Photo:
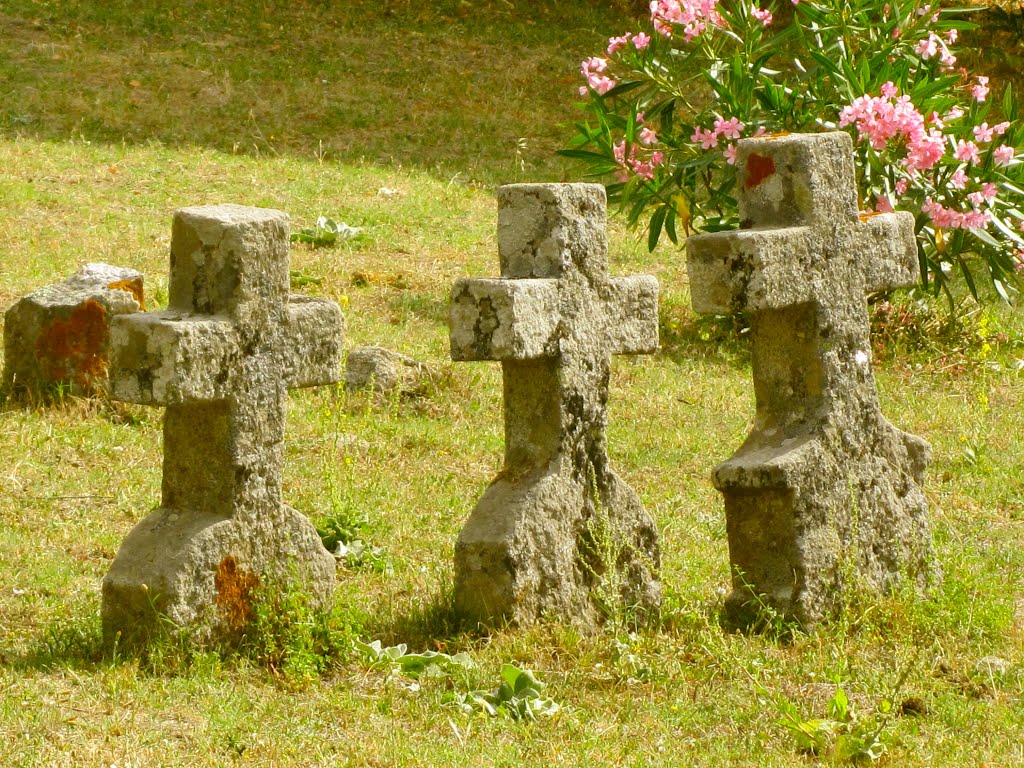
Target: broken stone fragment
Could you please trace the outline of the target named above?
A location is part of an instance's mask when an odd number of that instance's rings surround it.
[[[59,394],[91,396],[105,392],[109,359],[109,328],[111,317],[134,313],[144,308],[144,276],[135,270],[91,262],[62,282],[44,287],[18,300],[5,312],[3,392],[21,401],[48,400]]]
[[[428,367],[412,358],[379,346],[355,347],[348,352],[345,371],[345,388],[350,391],[358,391],[368,389],[381,393],[389,393],[395,391],[402,393],[413,393],[422,389],[432,379],[432,373]]]

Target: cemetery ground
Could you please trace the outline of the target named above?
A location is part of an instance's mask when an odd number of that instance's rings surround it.
[[[144,272],[149,309],[165,305],[171,214],[179,207],[229,202],[287,210],[294,230],[311,227],[322,214],[363,230],[331,247],[292,247],[293,290],[339,301],[347,317],[346,346],[380,344],[429,364],[434,374],[418,391],[382,397],[327,387],[290,393],[283,497],[319,525],[372,548],[340,563],[333,614],[313,617],[287,588],[267,590],[248,641],[234,652],[197,651],[169,636],[144,653],[101,647],[99,584],[124,536],[160,499],[162,409],[70,399],[55,408],[3,406],[0,420],[0,766],[619,765],[789,766],[841,763],[884,745],[879,765],[1010,766],[1024,762],[1024,324],[1019,307],[964,304],[950,327],[942,303],[900,294],[874,304],[873,352],[883,411],[895,425],[930,441],[934,452],[925,487],[943,581],[928,597],[850,598],[838,618],[809,636],[767,618],[763,634],[723,632],[717,618],[729,579],[724,513],[709,471],[742,443],[754,413],[748,344],[736,320],[696,317],[690,308],[684,254],[664,246],[653,252],[611,219],[611,272],[656,275],[661,283],[660,353],[613,361],[608,442],[613,466],[638,493],[661,530],[663,613],[648,626],[612,610],[601,633],[587,638],[556,624],[484,634],[460,623],[450,610],[453,546],[462,524],[502,462],[501,369],[495,363],[451,364],[448,354],[447,298],[454,279],[496,274],[494,187],[509,181],[577,180],[551,153],[569,136],[578,60],[627,23],[620,10],[583,3],[453,3],[237,4],[53,3],[13,0],[0,8],[0,162],[0,305],[68,275],[84,262],[105,261]],[[450,695],[497,687],[504,664],[533,670],[560,711],[533,721],[463,712]],[[472,658],[416,678],[355,648],[356,640]]]

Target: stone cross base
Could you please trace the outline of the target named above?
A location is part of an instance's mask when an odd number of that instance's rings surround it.
[[[607,488],[596,506],[587,479],[567,476],[556,467],[521,478],[497,478],[478,503],[456,542],[455,608],[463,615],[489,624],[496,618],[524,627],[543,617],[556,617],[589,632],[606,618],[603,612],[622,608],[650,615],[660,608],[661,590],[657,575],[660,564],[657,531],[635,492],[611,471],[604,477]]]
[[[330,605],[335,571],[334,557],[327,552],[309,518],[283,504],[278,515],[242,522],[213,514],[185,514],[165,507],[154,510],[130,532],[102,585],[102,619],[106,641],[129,646],[150,638],[163,624],[169,628],[187,627],[190,639],[201,645],[235,638],[253,618],[254,593],[267,580],[301,593],[313,609]]]
[[[714,484],[724,495],[730,556],[733,569],[733,590],[726,599],[725,620],[732,627],[751,627],[759,622],[763,602],[808,630],[843,607],[842,601],[857,593],[889,594],[907,577],[922,590],[937,575],[931,558],[927,503],[921,489],[930,452],[927,442],[899,430],[879,416],[870,429],[857,436],[857,446],[845,445],[839,435],[748,442],[737,454],[714,469]]]

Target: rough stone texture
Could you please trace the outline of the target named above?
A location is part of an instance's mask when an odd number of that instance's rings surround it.
[[[228,205],[182,209],[175,215],[172,235],[169,300],[167,311],[117,317],[111,325],[110,393],[116,399],[165,407],[162,504],[130,531],[103,583],[103,624],[107,637],[145,638],[158,624],[157,612],[190,629],[199,642],[237,632],[250,616],[250,594],[263,574],[287,577],[305,587],[317,603],[325,603],[332,594],[335,565],[308,519],[282,503],[281,472],[287,389],[331,383],[339,380],[343,330],[342,310],[333,302],[288,295],[288,216],[277,211]]]
[[[412,393],[422,389],[432,376],[428,367],[412,358],[378,346],[352,348],[347,354],[345,370],[345,388],[351,391],[369,389],[381,393],[398,392]]]
[[[5,312],[3,391],[21,400],[47,400],[58,392],[83,396],[100,395],[105,389],[109,356],[109,324],[112,317],[144,310],[143,275],[134,270],[98,263],[89,263],[63,282],[45,287],[18,300]]]
[[[742,626],[753,620],[751,592],[808,628],[830,613],[849,589],[890,590],[905,577],[922,587],[933,577],[926,501],[920,488],[931,450],[923,440],[894,428],[881,414],[871,367],[865,292],[915,284],[919,275],[912,214],[858,215],[851,139],[845,132],[745,140],[738,144],[741,231],[696,235],[686,242],[693,308],[708,313],[746,312],[750,318],[756,410],[753,430],[737,453],[714,470],[714,484],[724,494],[734,590],[727,600],[727,616]]]
[[[646,611],[657,608],[660,601],[658,532],[634,491],[610,469],[605,440],[611,354],[653,353],[658,347],[657,281],[649,276],[609,278],[605,226],[605,195],[601,186],[583,184],[506,186],[499,189],[498,243],[502,278],[458,280],[451,297],[451,355],[456,361],[501,360],[503,367],[505,414],[505,467],[475,507],[456,544],[455,602],[459,611],[486,624],[506,621],[526,626],[545,615],[589,629],[601,621],[601,601]]]

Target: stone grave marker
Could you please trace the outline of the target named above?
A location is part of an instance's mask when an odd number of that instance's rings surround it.
[[[199,642],[233,634],[250,619],[251,593],[264,574],[282,577],[306,589],[316,603],[325,604],[332,594],[335,566],[309,519],[282,503],[281,471],[287,389],[332,383],[339,379],[344,319],[337,303],[289,295],[288,217],[279,211],[227,205],[181,209],[173,219],[168,310],[118,317],[111,324],[110,393],[114,399],[165,407],[162,501],[125,539],[103,584],[102,612],[105,636],[144,639],[161,620],[157,613],[190,630]]]
[[[851,138],[844,132],[744,140],[738,144],[740,231],[696,235],[686,241],[693,308],[701,313],[747,313],[750,322],[756,413],[751,433],[736,454],[713,470],[714,484],[724,495],[734,588],[726,603],[726,617],[741,627],[755,621],[754,595],[809,629],[832,612],[852,589],[891,590],[905,577],[922,587],[933,577],[926,499],[920,489],[931,452],[927,443],[894,427],[881,413],[872,372],[866,293],[916,284],[919,271],[912,214],[858,215]]]
[[[5,312],[3,391],[22,401],[48,400],[61,392],[79,396],[92,396],[105,392],[109,355],[109,325],[112,317],[144,310],[144,280],[142,274],[134,270],[101,263],[89,263],[62,282],[44,287],[18,300]]]
[[[603,187],[589,184],[508,185],[499,189],[498,238],[501,279],[458,279],[451,295],[451,355],[456,361],[501,360],[504,385],[505,465],[476,506],[456,542],[455,597],[457,610],[488,625],[504,621],[525,625],[547,616],[592,629],[601,619],[601,600],[648,612],[660,604],[658,532],[636,494],[609,466],[605,435],[611,354],[653,353],[658,347],[657,281],[651,276],[609,278]]]

